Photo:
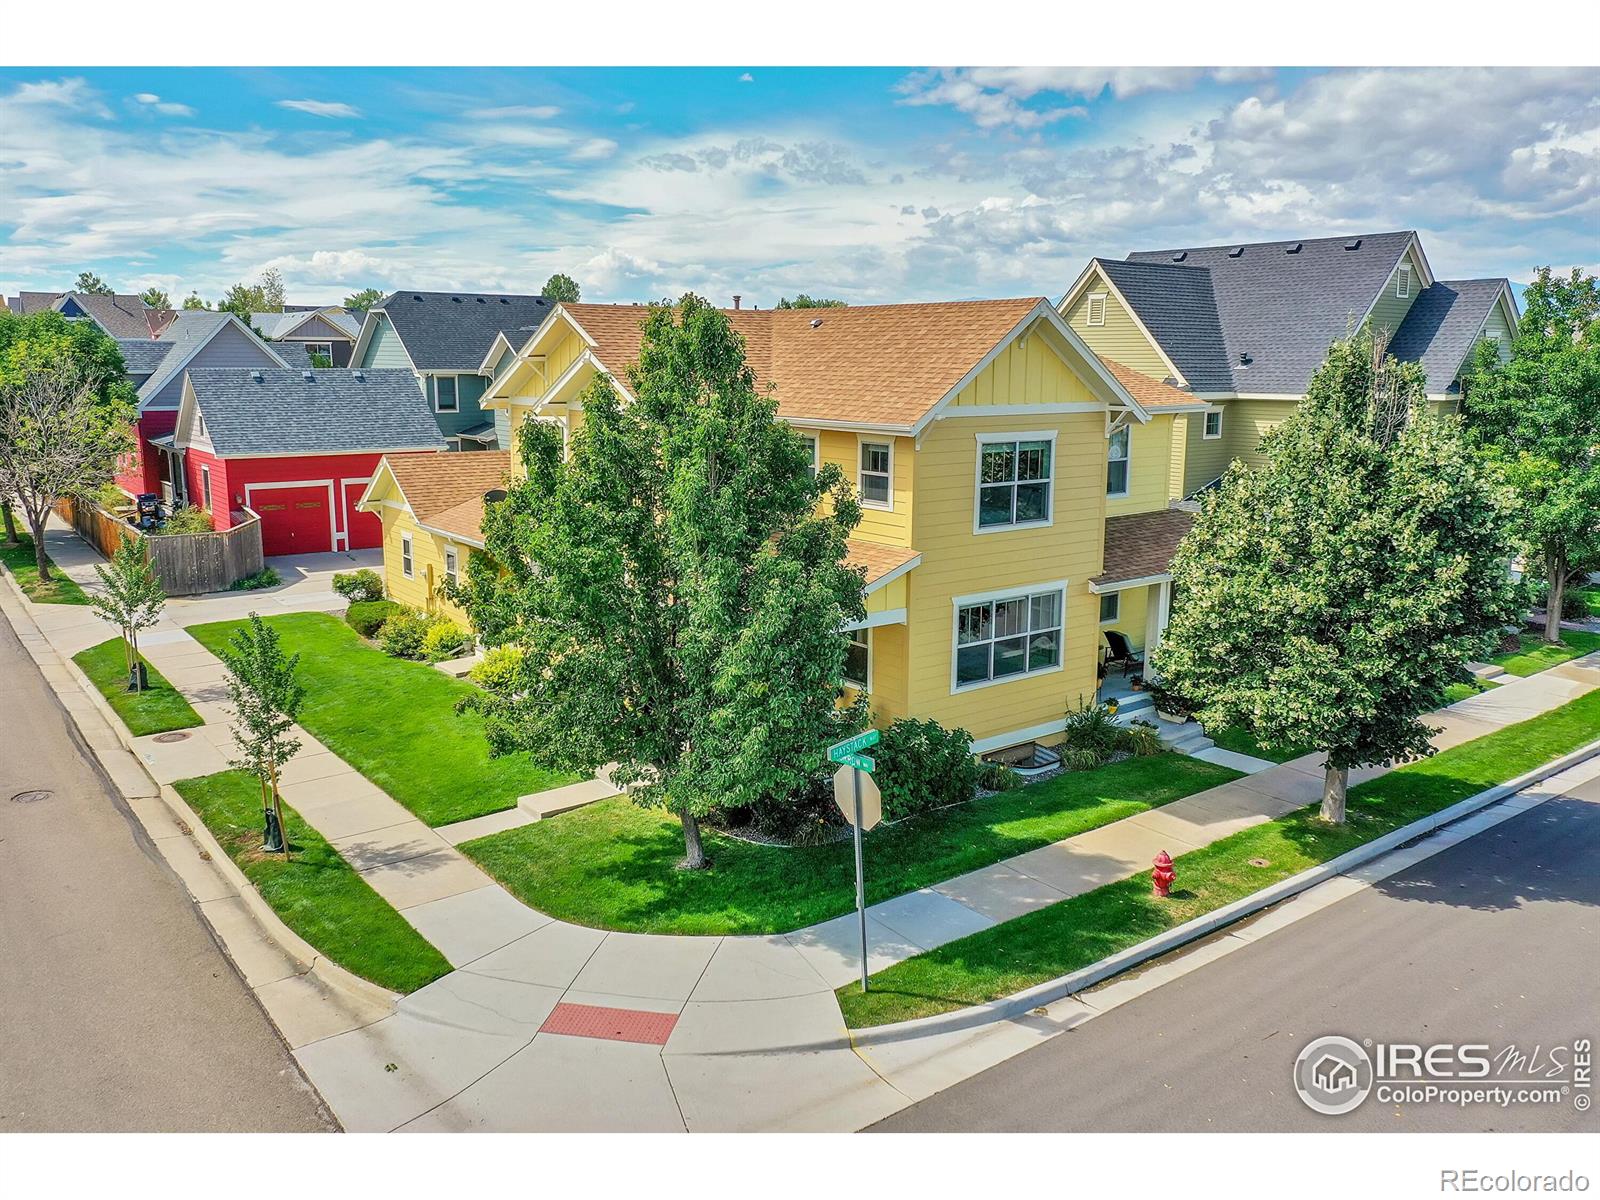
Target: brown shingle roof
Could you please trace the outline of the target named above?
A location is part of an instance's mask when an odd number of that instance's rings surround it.
[[[1179,543],[1193,525],[1196,514],[1186,510],[1170,508],[1151,512],[1109,517],[1105,521],[1104,571],[1089,582],[1100,586],[1167,574]]]
[[[1133,397],[1140,406],[1148,410],[1170,409],[1176,407],[1203,407],[1205,403],[1192,394],[1168,384],[1154,379],[1103,355],[1099,357],[1101,362]]]
[[[1038,298],[789,310],[722,310],[746,341],[747,358],[759,386],[774,385],[781,416],[792,421],[836,422],[908,428],[932,409],[973,367],[1044,300]],[[626,385],[626,368],[637,359],[647,309],[636,305],[566,304],[565,309],[594,342],[596,357],[613,376]]]
[[[870,587],[879,580],[918,557],[920,552],[914,549],[887,545],[855,539],[848,539],[845,560],[847,567],[864,569],[866,573],[865,586]]]
[[[472,451],[389,455],[386,461],[417,522],[474,540],[481,539],[480,527],[483,515],[482,497],[486,491],[503,486],[510,473],[512,463],[510,451]]]

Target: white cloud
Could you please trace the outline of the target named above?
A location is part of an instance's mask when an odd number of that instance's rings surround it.
[[[16,106],[57,106],[87,113],[109,120],[113,114],[86,81],[80,78],[45,80],[21,83],[7,99]]]
[[[745,72],[739,76],[739,82],[746,83],[754,82],[754,76],[749,72]]]
[[[560,114],[561,109],[554,105],[512,105],[504,106],[479,108],[468,111],[465,115],[471,118],[493,120],[522,118],[538,120],[548,120]]]
[[[608,158],[618,150],[618,143],[608,138],[597,137],[586,139],[573,148],[570,155],[573,160],[586,161]]]
[[[1068,117],[1083,117],[1088,111],[1080,105],[1028,108],[1026,102],[1044,94],[1090,102],[1108,93],[1115,99],[1125,99],[1149,92],[1185,90],[1208,78],[1223,83],[1251,82],[1271,74],[1262,68],[1134,67],[983,67],[947,69],[914,73],[897,85],[907,105],[946,104],[968,114],[982,129],[1008,125],[1023,129],[1036,129]]]
[[[318,117],[351,119],[360,118],[363,114],[357,107],[341,102],[324,101],[312,99],[286,99],[275,102],[278,107],[307,113]]]
[[[195,111],[192,107],[178,102],[162,101],[159,95],[147,92],[141,92],[134,95],[132,99],[140,105],[164,115],[184,117],[191,117],[195,115]]]

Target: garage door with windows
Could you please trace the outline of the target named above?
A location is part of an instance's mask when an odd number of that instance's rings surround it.
[[[329,489],[327,483],[275,486],[269,488],[251,487],[248,502],[261,519],[263,554],[268,557],[329,551],[333,549],[333,516],[329,507]]]

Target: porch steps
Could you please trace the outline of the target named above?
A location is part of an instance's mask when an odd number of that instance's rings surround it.
[[[518,808],[536,820],[556,815],[621,793],[609,780],[609,767],[598,772],[595,778],[520,797],[518,801]]]
[[[1468,662],[1467,668],[1471,674],[1481,681],[1496,681],[1505,677],[1506,673],[1503,668],[1495,664]]]
[[[1191,720],[1180,724],[1161,722],[1158,726],[1160,737],[1172,750],[1183,754],[1194,755],[1201,751],[1212,749],[1215,745],[1214,741],[1207,736],[1199,723]]]

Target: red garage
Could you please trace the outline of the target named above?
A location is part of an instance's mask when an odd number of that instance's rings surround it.
[[[381,544],[381,520],[358,510],[357,503],[384,453],[446,448],[412,372],[400,369],[285,369],[209,368],[188,372],[170,452],[181,458],[182,500],[210,512],[215,529],[226,529],[255,513],[260,515],[264,555],[273,556],[377,547]]]

